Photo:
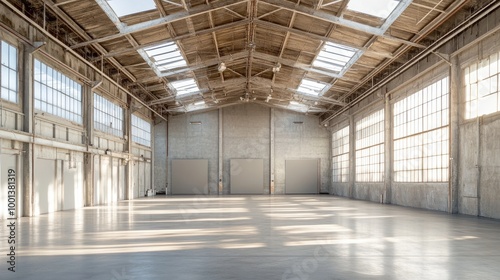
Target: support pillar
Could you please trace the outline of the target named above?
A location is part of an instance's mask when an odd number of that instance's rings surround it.
[[[393,166],[393,144],[392,121],[392,108],[390,100],[390,95],[386,94],[384,99],[385,103],[384,114],[384,129],[385,127],[384,138],[384,191],[381,203],[390,204],[392,196]]]
[[[449,153],[450,157],[449,168],[449,186],[448,209],[448,213],[458,213],[458,188],[459,180],[458,173],[459,151],[459,134],[460,112],[459,91],[461,82],[460,71],[460,66],[458,56],[451,58],[450,75],[450,102],[449,106],[450,110],[450,135],[449,140],[450,148]]]
[[[354,116],[353,115],[349,115],[349,167],[349,197],[352,198],[354,197],[355,174],[355,160],[356,156],[355,145],[355,141],[356,141]]]

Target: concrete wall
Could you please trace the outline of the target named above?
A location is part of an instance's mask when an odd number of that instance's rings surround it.
[[[229,168],[231,159],[264,159],[264,178],[263,193],[269,193],[270,181],[270,116],[271,110],[267,107],[254,104],[244,104],[244,105],[228,107],[223,109],[223,164],[224,168],[223,177],[223,194],[230,193],[230,175]]]
[[[151,187],[152,175],[151,168],[152,148],[133,144],[129,137],[130,127],[127,119],[132,112],[140,114],[147,120],[151,121],[153,115],[145,108],[132,103],[125,91],[113,83],[114,79],[104,77],[94,68],[56,42],[7,8],[4,4],[0,4],[0,21],[5,28],[0,28],[0,40],[5,41],[18,49],[18,101],[14,103],[4,100],[0,101],[0,155],[3,163],[0,168],[11,166],[14,161],[17,165],[18,185],[17,195],[18,207],[18,216],[34,216],[55,211],[79,208],[85,206],[114,202],[124,199],[144,195],[146,189]],[[82,101],[83,123],[77,123],[34,109],[33,66],[34,59],[40,60],[80,84],[82,88]],[[93,97],[94,91],[125,109],[125,134],[119,138],[96,130],[93,126]],[[42,51],[31,53],[24,41],[42,41],[46,43]],[[5,209],[5,196],[0,195],[0,206]],[[95,89],[89,86],[96,81],[103,81]],[[141,174],[131,174],[136,165]],[[3,173],[0,177],[0,183],[4,180]],[[0,184],[0,190],[4,188],[5,184]],[[5,217],[3,211],[0,218]]]
[[[169,165],[172,159],[189,158],[203,158],[209,160],[209,194],[218,194],[219,154],[219,143],[222,147],[222,180],[223,186],[221,194],[230,194],[230,159],[263,159],[264,169],[262,193],[266,194],[270,193],[271,179],[271,156],[274,157],[275,189],[275,194],[284,194],[285,176],[285,159],[321,159],[320,179],[321,192],[329,192],[330,171],[329,154],[329,134],[327,130],[319,125],[318,117],[283,110],[273,109],[252,103],[223,108],[218,111],[213,111],[175,116],[169,119],[168,128],[168,139]],[[271,139],[274,139],[275,153],[271,155]],[[198,126],[189,123],[197,121],[202,121]],[[293,124],[294,121],[303,122],[303,124]],[[271,119],[274,123],[274,128],[271,128]],[[221,131],[222,139],[218,138]]]
[[[195,114],[188,114],[171,117],[168,123],[168,173],[171,174],[172,159],[208,159],[208,169],[209,183],[208,190],[209,194],[217,194],[218,190],[218,137],[219,115],[217,110],[208,112]],[[171,176],[168,176],[168,185],[171,186]],[[162,160],[158,158],[162,155],[157,152],[157,160]],[[167,188],[168,193],[171,194],[171,189]],[[201,122],[201,124],[196,123]]]
[[[167,122],[163,121],[154,126],[154,166],[153,164],[154,172],[154,187],[157,192],[166,192],[166,188],[168,183],[168,154],[167,143],[168,127]]]
[[[320,192],[328,193],[330,184],[330,137],[328,132],[324,127],[320,125],[316,116],[307,116],[303,114],[277,109],[274,113],[275,139],[275,194],[285,194],[285,161],[288,159],[320,159]],[[304,122],[301,124],[297,124],[293,122]]]
[[[500,173],[498,172],[500,164],[500,121],[500,112],[471,119],[465,119],[465,93],[462,87],[459,87],[459,133],[458,182],[458,211],[463,214],[476,215],[500,219]],[[498,43],[500,39],[500,32],[495,32],[489,36],[461,51],[457,56],[459,66],[458,71],[461,78],[464,74],[464,68],[500,51]],[[499,21],[500,12],[496,12],[496,22]],[[487,27],[477,26],[481,30]]]
[[[500,161],[500,140],[500,114],[496,114],[482,117],[479,123],[479,130],[477,120],[473,120],[465,123],[460,126],[460,148],[461,152],[459,160],[459,209],[460,213],[472,215],[477,215],[494,218],[500,218],[500,175],[499,171]]]
[[[477,119],[465,120],[465,93],[463,89],[464,81],[464,68],[500,51],[498,44],[500,33],[498,29],[500,22],[500,10],[497,9],[475,24],[469,27],[438,49],[440,53],[449,55],[449,60],[445,61],[435,55],[430,55],[399,75],[348,110],[345,114],[332,120],[329,125],[332,131],[336,131],[348,124],[353,125],[353,119],[363,111],[381,109],[380,101],[385,102],[385,108],[391,110],[394,103],[403,98],[422,85],[441,77],[450,76],[450,164],[450,181],[441,183],[406,183],[394,182],[392,171],[392,154],[388,155],[385,166],[387,170],[384,184],[362,184],[353,182],[343,183],[332,183],[332,194],[372,201],[379,201],[376,194],[385,194],[389,196],[384,201],[399,205],[495,218],[500,218],[500,174],[497,169],[500,164],[500,141],[500,113],[496,113]],[[392,119],[386,119],[386,145],[391,145],[387,139],[392,140]],[[387,147],[386,152],[392,153],[392,147]]]

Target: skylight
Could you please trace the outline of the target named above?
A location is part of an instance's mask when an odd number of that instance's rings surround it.
[[[308,79],[302,79],[301,83],[297,89],[298,92],[311,95],[316,96],[320,95],[326,86],[326,85],[317,81]]]
[[[145,11],[156,9],[156,6],[153,0],[107,0],[108,3],[118,17],[122,17],[127,15],[139,13]]]
[[[187,105],[187,110],[190,111],[202,109],[207,108],[205,101],[199,101],[191,104]]]
[[[308,106],[304,104],[300,103],[296,101],[290,101],[288,108],[296,111],[305,112],[308,110]]]
[[[330,42],[326,42],[316,58],[313,62],[312,66],[323,68],[337,72],[341,72],[356,53],[359,50]]]
[[[197,85],[194,79],[190,78],[188,79],[176,81],[171,82],[170,85],[174,88],[176,92],[176,96],[186,95],[187,94],[196,93],[200,92],[200,90]]]
[[[146,54],[151,62],[160,72],[182,67],[186,67],[187,64],[179,49],[179,48],[175,42],[171,42],[163,44],[157,46],[145,49]]]
[[[358,12],[374,16],[380,18],[385,19],[389,16],[399,3],[401,1],[393,0],[350,0],[347,5],[347,9]]]

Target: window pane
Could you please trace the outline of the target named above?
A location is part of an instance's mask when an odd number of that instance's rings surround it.
[[[17,49],[13,46],[1,40],[0,48],[1,56],[0,78],[1,84],[0,98],[14,103],[18,102],[18,85],[17,78],[18,80],[17,61]]]
[[[139,144],[149,147],[151,146],[151,124],[145,120],[136,116],[137,115],[132,115],[132,137],[133,141]]]
[[[405,111],[410,112],[404,122],[394,127],[394,167],[398,172],[394,179],[398,182],[426,182],[437,181],[439,182],[449,180],[441,176],[436,176],[437,173],[442,174],[442,169],[447,169],[447,162],[443,162],[441,159],[448,156],[448,148],[441,145],[441,139],[447,138],[449,119],[449,113],[448,109],[449,97],[448,79],[447,77],[432,84],[394,104],[400,109],[397,114],[394,110],[394,119],[403,114]]]
[[[35,104],[40,104],[41,106],[36,109],[38,109],[65,119],[82,124],[81,110],[75,112],[74,108],[70,104],[75,104],[79,107],[81,107],[82,98],[81,87],[79,87],[77,91],[73,93],[71,89],[71,84],[76,83],[65,75],[37,60],[35,60],[35,70],[34,75],[35,85],[39,85],[34,87],[35,93]],[[76,120],[72,117],[75,113],[77,117]],[[42,105],[48,103],[50,106]]]
[[[382,109],[356,122],[356,177],[356,181],[361,182],[382,182],[384,169],[383,159],[384,153],[383,143],[384,139],[384,110]]]

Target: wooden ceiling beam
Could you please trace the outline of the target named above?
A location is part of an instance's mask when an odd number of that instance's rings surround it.
[[[214,2],[209,5],[205,4],[193,7],[188,11],[184,11],[168,15],[157,19],[151,20],[128,26],[124,26],[120,33],[102,37],[90,40],[71,46],[72,49],[78,48],[92,44],[111,40],[123,37],[128,34],[143,31],[161,26],[177,21],[181,20],[185,20],[192,17],[221,9],[235,5],[245,3],[248,1],[246,0],[223,0],[221,1]]]
[[[350,20],[322,11],[300,5],[297,5],[291,2],[284,0],[261,0],[261,3],[265,3],[276,7],[280,7],[288,10],[294,12],[307,16],[346,27],[390,40],[403,44],[408,45],[415,47],[422,48],[426,48],[426,46],[406,40],[388,35],[385,34],[385,29],[381,27],[375,27]]]

